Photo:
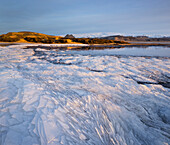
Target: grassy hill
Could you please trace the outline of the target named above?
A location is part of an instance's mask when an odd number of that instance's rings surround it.
[[[40,42],[45,43],[50,43],[54,42],[54,41],[59,39],[63,37],[59,36],[53,36],[40,33],[33,32],[23,31],[21,32],[8,32],[10,33],[0,35],[0,41],[3,42],[35,42],[35,43],[39,42],[42,43]]]
[[[93,38],[70,38],[58,36],[53,36],[40,33],[24,31],[20,32],[8,32],[10,33],[0,35],[0,42],[10,42],[27,43],[60,43],[68,44],[72,43],[87,44],[122,44],[126,43],[122,41],[109,40],[105,39]]]

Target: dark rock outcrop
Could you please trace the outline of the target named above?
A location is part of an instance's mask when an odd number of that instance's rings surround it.
[[[76,38],[71,34],[67,34],[64,38],[69,39],[71,39]]]

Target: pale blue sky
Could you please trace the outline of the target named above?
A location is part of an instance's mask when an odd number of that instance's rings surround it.
[[[58,35],[63,35],[69,33],[85,33],[106,32],[110,32],[132,34],[166,35],[170,35],[170,0],[0,0],[0,34],[9,32],[10,31],[30,31],[39,32],[47,34]]]

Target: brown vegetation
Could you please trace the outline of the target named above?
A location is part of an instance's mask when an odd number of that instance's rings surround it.
[[[128,36],[114,35],[116,36],[111,36],[103,37],[103,39],[111,40],[124,41],[140,41],[147,42],[154,41],[152,42],[157,41],[163,42],[166,41],[170,41],[170,37],[163,37],[157,38],[153,38],[146,36],[135,36],[137,37],[133,36]]]
[[[123,43],[125,42],[110,40],[96,38],[76,38],[72,39],[73,42],[77,42],[85,44],[109,44],[107,43],[111,44],[109,43],[115,44],[119,43]]]
[[[121,44],[125,44],[125,42],[121,41],[117,41],[104,39],[96,38],[76,38],[72,35],[66,35],[65,37],[55,36],[48,35],[39,33],[23,31],[24,32],[10,32],[6,34],[0,35],[0,41],[3,42],[14,42],[31,43],[51,43],[49,44],[56,43],[61,43],[65,44],[65,43],[69,44],[72,43],[89,44]]]

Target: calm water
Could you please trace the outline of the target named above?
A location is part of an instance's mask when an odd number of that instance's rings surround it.
[[[96,50],[73,50],[61,51],[58,53],[65,54],[69,54],[73,55],[71,54],[84,55],[91,55],[95,56],[106,55],[110,55],[127,56],[143,56],[160,57],[170,57],[170,48],[168,47],[157,46],[153,46],[151,47],[146,47],[148,48],[140,47],[133,47],[129,48],[131,47],[120,48],[112,49]]]

